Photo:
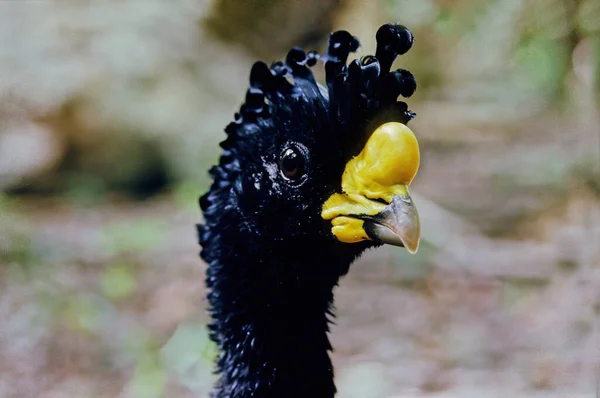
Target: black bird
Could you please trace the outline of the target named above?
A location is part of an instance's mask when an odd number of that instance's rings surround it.
[[[199,199],[206,224],[198,226],[201,256],[208,264],[206,279],[212,321],[209,326],[210,336],[220,350],[215,369],[220,377],[211,397],[220,398],[261,397],[333,397],[336,391],[328,337],[329,325],[333,317],[333,289],[355,259],[365,250],[385,243],[405,247],[413,253],[417,250],[420,234],[419,217],[406,189],[418,170],[419,150],[415,136],[406,125],[415,115],[398,96],[411,97],[417,86],[412,74],[404,69],[390,70],[397,55],[406,53],[413,45],[413,35],[405,26],[387,23],[378,30],[376,54],[347,64],[348,55],[359,48],[359,40],[346,31],[336,31],[330,35],[328,49],[322,60],[316,52],[305,53],[300,47],[290,50],[284,63],[276,62],[270,66],[260,61],[252,66],[245,102],[225,130],[227,137],[220,145],[223,149],[219,164],[211,168],[210,174],[214,180],[208,192]],[[327,89],[317,83],[309,68],[324,61]]]

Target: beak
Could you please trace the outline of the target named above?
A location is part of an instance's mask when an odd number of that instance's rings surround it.
[[[331,220],[333,234],[340,242],[353,243],[367,240],[404,247],[411,253],[417,253],[420,237],[420,222],[418,213],[408,191],[408,187],[417,173],[420,159],[418,143],[412,131],[403,124],[394,122],[384,124],[374,131],[361,153],[347,163],[342,179],[342,193],[336,193],[329,197],[323,206],[322,217],[326,220]]]
[[[372,239],[379,242],[396,246],[403,246],[412,254],[416,253],[418,249],[420,238],[420,222],[418,213],[408,193],[406,196],[394,196],[391,203],[375,216],[364,221],[363,227],[367,235]]]

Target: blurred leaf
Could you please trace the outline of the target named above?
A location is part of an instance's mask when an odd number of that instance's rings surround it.
[[[592,38],[591,42],[592,44],[592,50],[594,58],[594,64],[593,66],[596,78],[595,81],[597,97],[596,98],[597,103],[600,107],[600,37],[597,36]]]
[[[203,358],[206,348],[210,341],[206,329],[206,325],[195,323],[181,323],[177,328],[173,335],[161,350],[166,362],[178,373],[183,373],[189,368]]]
[[[0,217],[2,217],[5,212],[11,211],[15,211],[16,209],[16,199],[2,192],[0,192]]]
[[[217,355],[216,345],[210,340],[207,332],[206,325],[198,323],[192,323],[186,322],[180,324],[173,335],[161,351],[161,356],[166,365],[184,385],[194,391],[200,392],[209,390],[214,381],[214,376],[212,372],[213,363]]]
[[[532,297],[548,284],[548,280],[524,279],[513,278],[502,282],[500,300],[502,308],[510,312],[517,310],[519,305],[526,303],[528,299]]]
[[[527,40],[523,41],[515,53],[515,59],[528,83],[532,85],[539,90],[551,94],[557,94],[562,87],[564,76],[566,72],[568,62],[567,53],[561,43],[549,38],[534,35]]]
[[[0,265],[5,264],[12,277],[22,281],[32,278],[32,273],[37,270],[41,270],[43,263],[43,251],[38,247],[38,243],[32,237],[27,235],[21,231],[9,231],[9,234],[0,241]]]
[[[166,230],[163,222],[156,220],[138,220],[110,225],[104,232],[104,244],[107,251],[114,255],[126,252],[146,252],[150,250],[160,243],[164,237]]]
[[[135,334],[131,335],[127,340],[125,345],[125,349],[130,356],[136,358],[140,358],[156,351],[157,349],[157,344],[155,336],[149,331],[140,327],[136,327]]]
[[[439,8],[433,0],[384,0],[383,4],[386,10],[387,14],[395,17],[401,15],[404,20],[410,21],[411,30],[418,26],[429,25],[435,20],[439,11]]]
[[[395,269],[400,278],[404,280],[416,280],[425,279],[432,269],[433,264],[431,260],[437,251],[436,247],[424,238],[422,238],[417,253],[413,255],[404,250],[397,250],[391,249],[392,253],[390,263]]]
[[[579,25],[582,31],[588,34],[592,37],[596,37],[597,38],[600,31],[600,3],[596,0],[582,0],[578,12]]]
[[[102,325],[102,320],[99,313],[99,310],[95,302],[90,297],[84,297],[78,296],[66,301],[66,307],[63,314],[68,324],[72,329],[88,332],[96,332]]]
[[[464,1],[457,5],[441,7],[440,12],[437,13],[437,19],[434,24],[434,29],[442,35],[459,36],[467,35],[477,28],[480,18],[488,9],[492,5],[497,1],[489,0],[483,0],[481,1]]]
[[[437,14],[437,18],[433,26],[436,31],[442,36],[457,36],[461,31],[461,24],[456,15],[446,11],[442,11]]]
[[[578,160],[573,167],[573,174],[582,180],[587,184],[589,188],[593,190],[596,194],[600,196],[600,162],[598,162],[597,156],[586,156],[588,157],[583,157]]]
[[[205,191],[209,185],[209,181],[205,181],[204,184],[200,184],[194,181],[183,181],[176,186],[174,193],[174,198],[176,203],[178,207],[184,209],[188,211],[199,211],[199,207],[198,202],[199,198]]]
[[[88,206],[100,204],[105,198],[107,192],[107,188],[105,182],[101,177],[88,173],[77,173],[68,178],[67,182],[66,195],[73,204],[77,206]]]
[[[127,298],[134,292],[136,285],[136,280],[130,266],[126,264],[114,264],[107,269],[101,277],[100,284],[101,289],[104,295],[113,300],[122,300]]]
[[[133,397],[140,398],[158,398],[164,396],[166,381],[166,376],[163,370],[159,359],[157,353],[152,353],[144,356],[139,360],[133,375],[130,386]]]

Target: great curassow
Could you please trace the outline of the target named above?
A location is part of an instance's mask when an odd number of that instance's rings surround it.
[[[395,24],[387,24],[378,29],[376,54],[347,64],[348,55],[358,49],[360,41],[345,30],[330,34],[328,49],[320,61],[318,53],[292,48],[284,61],[268,65],[260,61],[252,66],[245,103],[225,130],[227,137],[220,145],[223,149],[219,164],[211,168],[210,174],[214,180],[208,192],[199,199],[205,222],[198,227],[201,256],[208,264],[206,280],[212,322],[209,326],[210,336],[220,350],[215,369],[220,377],[211,396],[219,398],[262,397],[333,397],[336,391],[333,368],[329,355],[328,325],[333,315],[333,289],[355,259],[365,250],[385,243],[405,247],[413,254],[417,249],[420,236],[419,217],[407,190],[419,167],[419,150],[416,138],[406,124],[415,116],[398,96],[410,97],[417,87],[413,74],[405,70],[390,71],[396,57],[407,52],[414,42],[409,28]],[[324,61],[327,88],[318,84],[309,68]]]

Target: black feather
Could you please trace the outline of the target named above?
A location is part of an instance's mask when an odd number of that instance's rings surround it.
[[[201,257],[208,263],[206,281],[212,321],[209,327],[210,338],[217,344],[220,352],[215,366],[220,378],[212,396],[219,398],[262,397],[334,397],[333,367],[327,351],[332,350],[327,335],[333,316],[333,288],[355,259],[374,243],[343,244],[334,239],[327,223],[320,216],[322,204],[332,193],[341,191],[341,177],[345,163],[363,147],[374,125],[389,121],[409,122],[414,116],[405,103],[396,101],[399,95],[409,97],[416,89],[415,79],[407,70],[389,71],[396,56],[409,50],[413,42],[412,34],[404,26],[387,24],[378,30],[376,55],[347,63],[349,55],[360,47],[358,39],[345,31],[332,32],[325,56],[295,48],[288,53],[284,63],[276,62],[269,67],[265,62],[256,62],[250,70],[250,85],[243,105],[225,130],[227,138],[219,145],[224,149],[218,165],[209,170],[213,181],[208,193],[199,198],[205,224],[197,227],[198,240],[202,247]],[[291,145],[302,150],[305,174],[299,181],[290,181],[279,171],[280,155]],[[319,60],[324,62],[327,90],[317,83],[311,69]]]

